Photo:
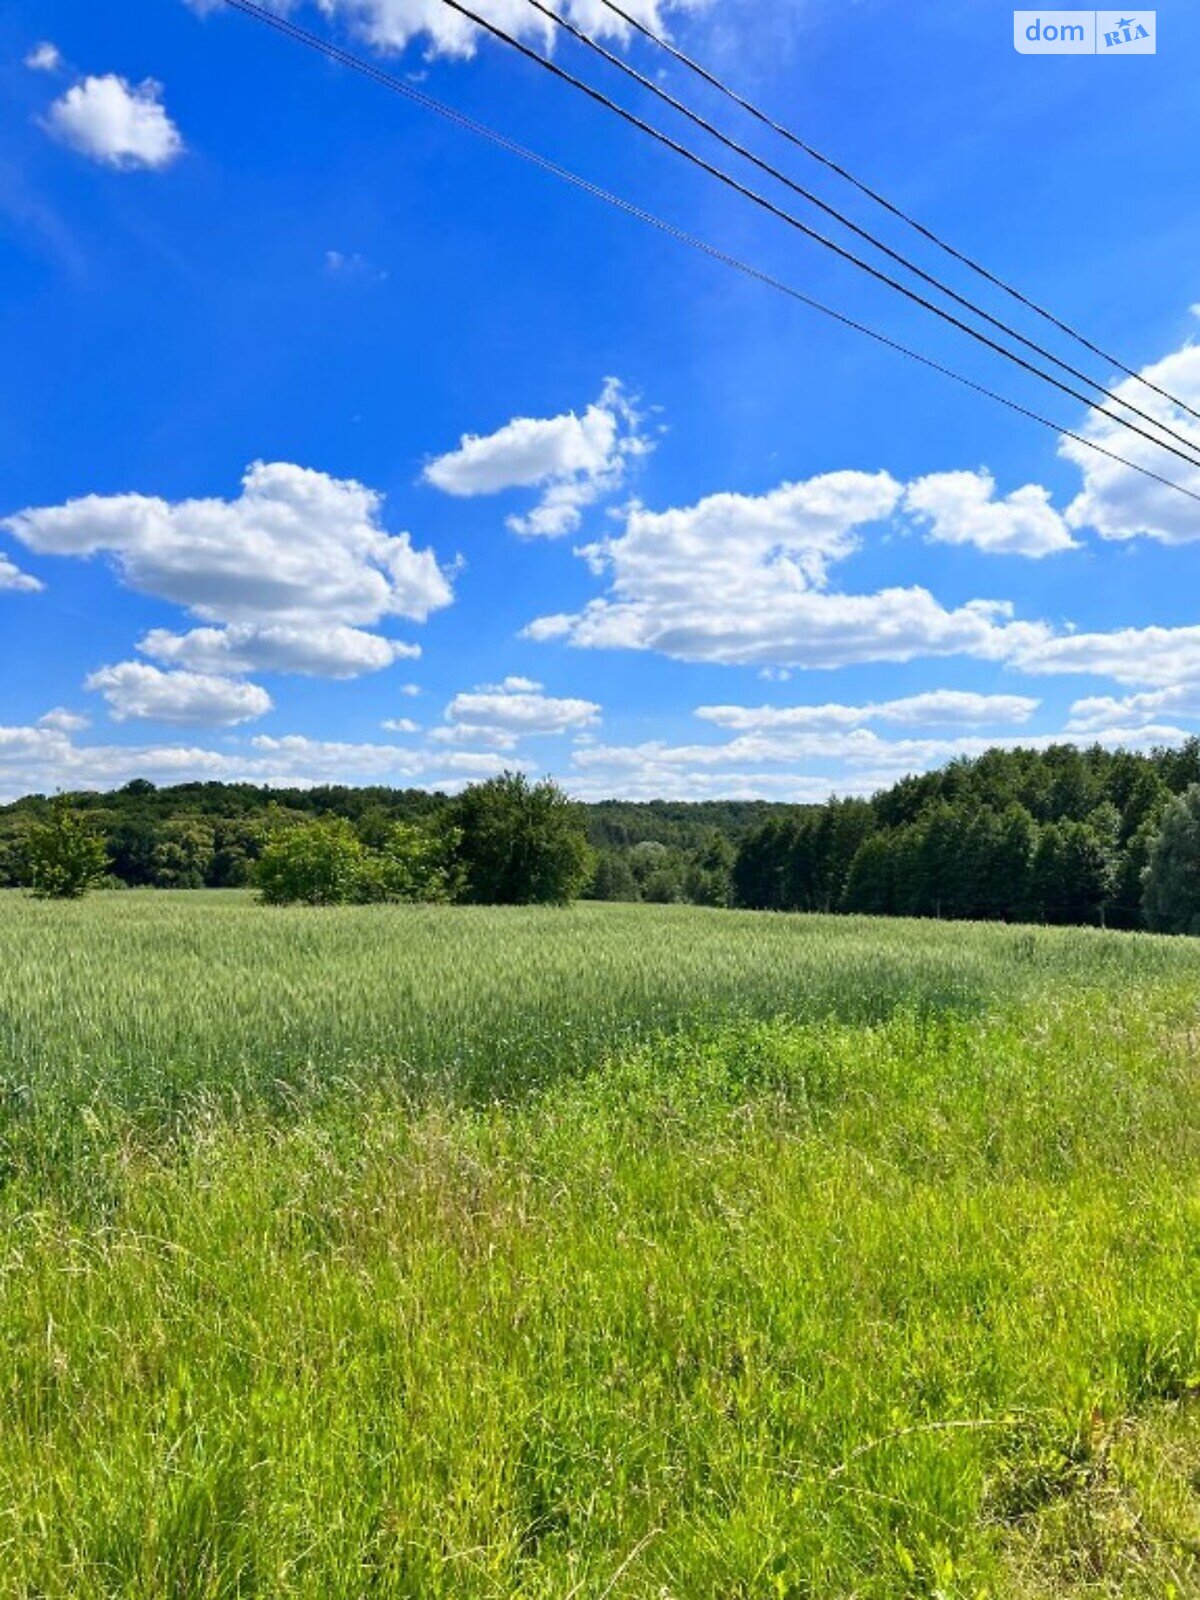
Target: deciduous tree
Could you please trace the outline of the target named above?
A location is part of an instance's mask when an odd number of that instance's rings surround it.
[[[580,893],[591,875],[593,860],[580,813],[560,787],[549,779],[533,784],[521,774],[507,773],[463,791],[453,810],[453,821],[460,834],[459,853],[464,872],[464,896],[476,904],[567,904]]]
[[[1194,784],[1168,808],[1151,846],[1146,874],[1143,905],[1148,926],[1155,931],[1179,934],[1200,933],[1200,784]]]
[[[54,899],[74,899],[82,897],[104,877],[107,866],[107,855],[102,840],[88,828],[63,796],[52,801],[48,817],[30,827],[27,845],[27,871],[29,886],[36,897]]]

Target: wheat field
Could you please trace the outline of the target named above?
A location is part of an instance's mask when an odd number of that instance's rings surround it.
[[[1197,1058],[1200,945],[1102,932],[759,916],[678,908],[266,910],[240,894],[142,893],[56,906],[0,895],[0,1595],[11,1597],[465,1597],[469,1600],[679,1600],[1200,1595],[1200,1104]]]

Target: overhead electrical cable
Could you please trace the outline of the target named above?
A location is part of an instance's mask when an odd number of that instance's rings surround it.
[[[1026,307],[1116,369],[1200,421],[1200,412],[1103,348],[1012,284],[951,243],[856,175],[746,98],[715,74],[613,0],[599,1],[621,20],[780,137],[829,170],[961,264]]]
[[[224,4],[433,113],[457,127],[487,141],[715,261],[785,295],[796,302],[949,379],[1027,419],[1200,504],[1200,494],[1003,395],[866,324],[828,306],[791,285],[697,237],[433,97],[347,50],[251,0],[223,0]]]
[[[809,238],[1026,371],[1063,392],[1093,411],[1195,467],[1200,466],[1195,457],[1145,430],[1142,426],[1108,409],[994,339],[806,223],[587,82],[530,47],[458,0],[439,0],[447,6],[559,80],[572,87],[619,118]]]
[[[1060,358],[1053,351],[993,314],[930,272],[792,178],[729,135],[686,103],[646,76],[542,0],[526,0],[533,9],[731,151],[788,188],[913,275],[977,317],[1077,379],[1093,387],[1109,401],[1126,409],[1192,452],[1195,465],[1200,466],[1200,444],[1111,389],[1085,371]]]

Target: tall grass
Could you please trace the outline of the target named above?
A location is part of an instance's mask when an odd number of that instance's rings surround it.
[[[122,895],[64,910],[0,901],[0,1062],[8,1087],[0,1288],[0,1595],[18,1597],[228,1597],[692,1600],[1198,1594],[1200,1432],[1189,1409],[1200,1382],[1200,1110],[1194,946],[1121,936],[601,908],[563,914],[399,911],[271,914],[236,898]]]

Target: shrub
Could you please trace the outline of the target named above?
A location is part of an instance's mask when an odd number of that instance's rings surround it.
[[[379,847],[369,848],[348,820],[329,817],[309,823],[276,827],[253,872],[264,903],[326,905],[357,903],[412,902],[444,903],[455,899],[462,878],[455,856],[458,836],[454,830],[398,823],[379,833]]]
[[[102,840],[92,833],[63,797],[57,797],[52,803],[48,818],[30,827],[26,848],[27,878],[33,894],[39,898],[74,899],[82,897],[104,877],[107,867],[107,855]]]
[[[345,904],[357,898],[366,851],[350,823],[341,818],[331,817],[276,832],[266,845],[255,869],[254,877],[265,903],[277,905],[304,903],[312,905]]]
[[[449,903],[456,899],[462,884],[462,871],[456,859],[459,836],[456,830],[444,827],[433,829],[397,822],[381,835],[378,848],[365,852],[360,866],[355,898],[361,902]]]

